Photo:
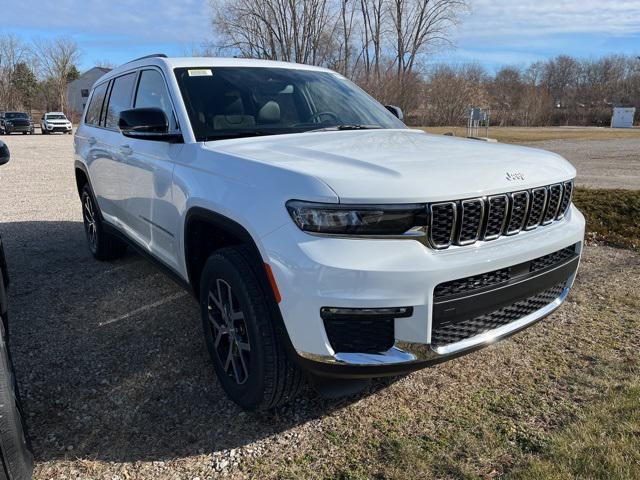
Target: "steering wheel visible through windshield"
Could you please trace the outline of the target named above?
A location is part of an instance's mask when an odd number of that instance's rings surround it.
[[[250,136],[295,133],[321,129],[356,128],[405,128],[404,124],[358,87],[339,74],[325,71],[264,67],[200,67],[196,68],[177,68],[175,72],[197,141]]]

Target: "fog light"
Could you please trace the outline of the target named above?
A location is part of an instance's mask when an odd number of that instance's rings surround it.
[[[360,319],[365,318],[369,318],[373,319],[378,318],[405,318],[413,315],[413,307],[395,307],[373,308],[353,308],[331,307],[322,307],[320,312],[322,319],[336,319],[350,317],[355,317]]]

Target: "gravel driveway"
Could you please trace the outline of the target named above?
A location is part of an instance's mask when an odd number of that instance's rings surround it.
[[[340,438],[368,434],[371,422],[384,422],[398,411],[407,415],[428,411],[429,417],[411,428],[450,428],[437,416],[479,389],[515,393],[526,384],[515,372],[552,355],[547,343],[556,341],[564,356],[558,361],[577,374],[585,367],[580,345],[585,342],[604,348],[591,327],[595,315],[590,303],[598,300],[587,293],[596,288],[622,289],[640,270],[640,257],[632,252],[589,246],[576,291],[562,310],[514,340],[431,369],[418,372],[392,384],[377,382],[362,397],[349,401],[325,401],[308,390],[292,405],[269,414],[247,414],[228,401],[214,376],[202,338],[197,304],[159,271],[133,253],[111,264],[94,261],[86,249],[79,202],[74,185],[71,136],[14,136],[6,139],[12,153],[12,161],[0,169],[0,230],[5,241],[12,282],[10,288],[11,341],[37,463],[35,479],[93,478],[206,479],[221,475],[238,478],[279,475],[283,471],[295,476],[338,476],[330,470],[334,464],[360,463],[359,443],[337,444],[332,432]],[[624,350],[625,342],[636,342],[634,331],[617,333],[616,349]],[[553,379],[536,379],[535,388],[554,390]],[[475,463],[492,462],[491,454],[481,453]],[[362,459],[367,477],[376,467]],[[576,330],[570,339],[563,331],[567,324]],[[558,390],[557,396],[579,395]],[[469,408],[482,409],[482,405],[473,402]],[[631,289],[620,297],[638,294]]]
[[[554,140],[528,143],[528,146],[552,151],[563,156],[571,162],[577,169],[577,185],[581,187],[596,188],[614,188],[640,190],[640,138],[625,138],[627,139],[603,140]]]

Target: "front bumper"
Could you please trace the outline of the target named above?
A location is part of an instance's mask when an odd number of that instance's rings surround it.
[[[21,126],[23,125],[6,125],[5,128],[6,133],[13,133],[32,132],[33,130],[33,126],[31,125]]]
[[[434,321],[434,288],[441,283],[521,264],[576,244],[578,248],[578,260],[584,236],[585,219],[573,205],[566,218],[551,225],[493,241],[439,251],[427,248],[417,241],[407,240],[354,239],[311,236],[300,231],[293,224],[284,226],[262,239],[282,297],[280,308],[289,337],[303,367],[317,374],[340,377],[369,377],[400,374],[441,362],[483,347],[532,325],[552,312],[564,301],[573,282],[578,261],[567,275],[559,295],[538,310],[507,324],[464,340],[445,345],[434,345],[431,340]],[[413,316],[406,318],[396,318],[394,327],[395,346],[381,353],[336,352],[332,349],[319,309],[326,306],[348,308],[413,307]]]
[[[71,131],[73,126],[69,125],[55,125],[47,124],[49,125],[45,125],[46,130],[51,133],[60,132],[66,133]]]

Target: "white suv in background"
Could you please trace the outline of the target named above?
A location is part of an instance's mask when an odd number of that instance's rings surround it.
[[[513,334],[543,318],[561,304],[573,282],[581,254],[585,223],[582,214],[570,203],[575,169],[558,155],[544,151],[427,134],[406,128],[396,107],[385,108],[344,77],[324,68],[276,62],[238,59],[192,58],[170,59],[158,54],[127,63],[98,80],[75,138],[75,169],[89,247],[96,259],[117,259],[129,244],[155,262],[199,299],[206,342],[222,387],[235,402],[250,409],[274,407],[296,394],[305,374],[319,390],[350,389],[371,377],[401,374],[461,355]]]
[[[72,133],[72,123],[67,118],[63,112],[49,112],[44,114],[41,120],[41,130],[42,134],[48,134],[58,132],[70,134]]]

